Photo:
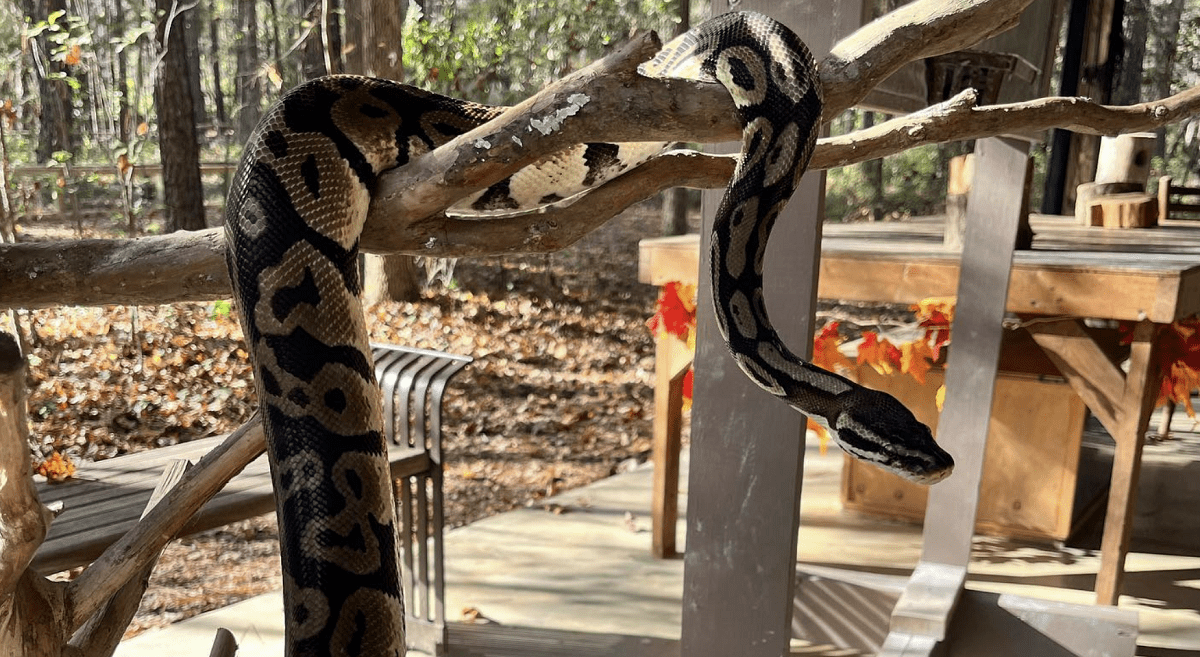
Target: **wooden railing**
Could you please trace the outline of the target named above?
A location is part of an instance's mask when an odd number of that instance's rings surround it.
[[[1171,177],[1165,176],[1159,179],[1158,201],[1159,205],[1159,223],[1166,219],[1200,219],[1200,188],[1174,185]],[[1184,203],[1185,197],[1196,202]]]

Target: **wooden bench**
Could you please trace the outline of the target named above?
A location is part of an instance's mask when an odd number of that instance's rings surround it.
[[[448,382],[473,359],[464,356],[388,345],[373,345],[376,375],[383,393],[383,407],[391,473],[397,481],[405,596],[409,646],[436,655],[444,653],[445,639],[442,464],[441,403]],[[197,460],[225,437],[218,436],[80,465],[75,477],[61,484],[38,483],[38,494],[44,504],[61,503],[62,508],[32,563],[33,570],[44,575],[88,564],[136,524],[165,467],[177,459]],[[268,462],[264,454],[247,466],[193,518],[182,535],[190,535],[274,511],[275,504]]]
[[[1165,176],[1159,178],[1158,199],[1159,222],[1168,219],[1200,219],[1200,188],[1193,188],[1174,185],[1171,177]],[[1189,197],[1198,202],[1188,203],[1183,203],[1184,197]]]

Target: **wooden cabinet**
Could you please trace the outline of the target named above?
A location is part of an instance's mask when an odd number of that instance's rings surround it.
[[[1080,465],[1080,447],[1086,407],[1068,384],[1054,378],[1001,373],[997,383],[989,430],[976,529],[979,533],[1017,538],[1063,540],[1070,534],[1081,503],[1076,502],[1076,486]],[[845,508],[883,517],[919,521],[923,519],[928,489],[849,457],[843,471],[842,498]],[[906,375],[883,376],[863,364],[856,373],[861,384],[891,393],[936,431],[938,415],[934,397],[945,376],[941,370],[929,371],[925,386]]]

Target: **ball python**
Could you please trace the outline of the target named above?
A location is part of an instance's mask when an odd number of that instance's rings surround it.
[[[401,594],[396,520],[384,440],[380,395],[374,380],[363,308],[356,246],[378,176],[497,116],[503,109],[444,97],[389,81],[349,76],[333,76],[310,81],[289,92],[265,115],[249,140],[229,191],[226,221],[228,263],[238,309],[253,365],[276,494],[284,583],[287,655],[404,655],[404,612]],[[810,365],[785,347],[768,320],[762,294],[762,266],[769,232],[811,157],[821,118],[821,88],[811,54],[790,29],[753,12],[715,17],[671,42],[642,71],[648,75],[697,78],[722,83],[732,95],[744,125],[742,155],[717,214],[712,233],[712,272],[714,305],[720,331],[738,365],[754,382],[802,412],[825,419],[845,451],[918,481],[934,482],[949,472],[953,460],[933,442],[929,430],[892,398]],[[587,144],[556,157],[561,162],[582,161],[584,171],[620,172],[618,145]],[[513,191],[518,174],[469,200],[472,207],[514,209],[526,203]],[[600,179],[587,174],[527,196],[551,201]]]

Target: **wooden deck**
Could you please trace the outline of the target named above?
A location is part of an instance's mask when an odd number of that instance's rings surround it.
[[[452,622],[470,608],[489,620],[482,624],[450,623],[447,657],[679,657],[684,559],[651,559],[648,515],[652,472],[643,467],[546,500],[561,514],[536,506],[494,516],[450,531],[447,536],[447,608]],[[816,576],[830,569],[855,568],[860,578],[904,578],[918,561],[921,549],[921,527],[843,511],[838,500],[842,456],[836,450],[821,456],[813,439],[807,454],[797,557],[801,569]],[[1194,556],[1167,556],[1134,551],[1130,565],[1130,591],[1121,604],[1140,613],[1139,656],[1182,657],[1200,651],[1200,615],[1194,582],[1200,565]],[[1021,543],[979,536],[975,541],[970,587],[992,593],[1016,593],[1053,601],[1088,603],[1099,560],[1092,550]],[[116,657],[157,657],[166,654],[195,657],[207,655],[217,626],[233,630],[244,656],[282,655],[282,600],[276,591],[124,641]],[[796,599],[796,633],[808,640],[793,642],[791,655],[845,657],[874,653],[850,648],[857,642],[883,640],[890,606],[859,598],[862,590],[844,590],[836,580],[825,578],[801,586]],[[1194,433],[1179,441],[1149,446],[1148,457],[1162,475],[1184,476],[1182,470],[1165,467],[1181,455],[1196,456],[1200,440]],[[1135,551],[1147,535],[1134,534]],[[1165,480],[1147,491],[1168,490]],[[686,474],[689,465],[686,452],[680,466]],[[1188,428],[1180,409],[1177,426]],[[1149,509],[1162,500],[1151,497]],[[686,487],[680,501],[687,506]],[[1193,518],[1191,532],[1200,531]]]

